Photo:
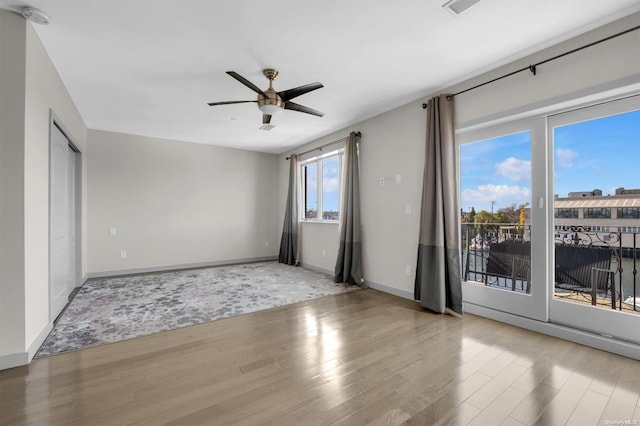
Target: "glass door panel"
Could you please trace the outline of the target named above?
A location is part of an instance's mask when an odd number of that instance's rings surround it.
[[[640,96],[603,104],[550,117],[549,135],[553,148],[553,241],[552,256],[553,296],[550,307],[551,321],[625,340],[640,342],[640,285],[637,272],[640,261],[640,118]]]
[[[532,171],[534,162],[545,166],[544,135],[544,121],[537,120],[524,122],[458,135],[460,166],[461,235],[463,292],[465,302],[537,319],[546,319],[545,299],[546,295],[544,268],[535,268],[535,264],[544,263],[545,251],[544,232],[539,231],[545,227],[545,215],[542,210],[535,211],[533,198],[544,197],[545,179]]]

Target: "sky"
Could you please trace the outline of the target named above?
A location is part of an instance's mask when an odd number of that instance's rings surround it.
[[[323,211],[338,211],[339,207],[339,160],[337,155],[323,159],[321,162],[322,166],[322,179],[323,183],[322,188],[323,192],[322,197],[323,205],[322,207]],[[318,176],[315,164],[311,163],[307,168],[307,207],[317,209],[317,184]]]
[[[554,178],[554,193],[565,198],[569,192],[590,191],[601,188],[603,195],[614,194],[616,188],[640,188],[640,110],[555,128],[553,132]],[[466,212],[473,206],[477,212],[483,210],[492,211],[492,200],[494,212],[512,204],[520,205],[526,202],[531,203],[531,149],[529,131],[468,144],[460,145],[461,207]]]

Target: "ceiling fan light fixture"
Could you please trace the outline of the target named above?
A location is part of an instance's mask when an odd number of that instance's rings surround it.
[[[282,113],[283,109],[284,108],[280,106],[275,104],[265,104],[263,105],[259,105],[259,108],[262,113],[269,115],[276,115]]]

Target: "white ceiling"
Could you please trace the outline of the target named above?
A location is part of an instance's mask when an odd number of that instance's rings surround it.
[[[276,153],[346,127],[554,43],[640,10],[640,0],[483,0],[457,17],[440,7],[447,0],[138,0],[134,1],[102,0],[0,0],[0,7],[13,8],[28,5],[42,9],[52,18],[49,26],[33,25],[89,128]],[[255,93],[224,73],[234,70],[265,90],[269,84],[260,71],[269,66],[281,71],[273,86],[278,91],[318,81],[326,87],[296,98],[295,102],[325,112],[324,118],[287,110],[270,121],[277,127],[270,131],[259,130],[262,116],[255,103],[209,107],[206,102],[233,100],[255,100]]]

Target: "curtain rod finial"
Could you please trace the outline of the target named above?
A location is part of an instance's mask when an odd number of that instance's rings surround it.
[[[426,104],[428,103],[423,103],[422,106],[423,109],[426,109],[428,105]]]

